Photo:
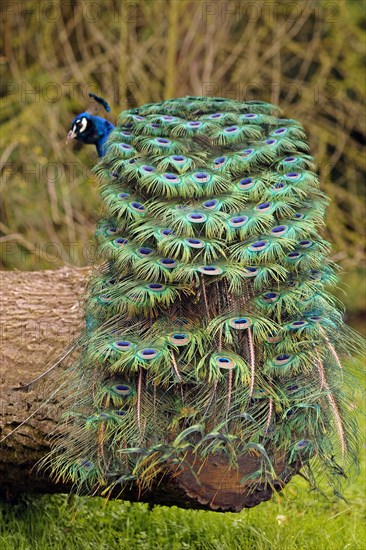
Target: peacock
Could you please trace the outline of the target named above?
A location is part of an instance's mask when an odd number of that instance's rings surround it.
[[[351,410],[353,382],[343,364],[343,356],[357,353],[363,344],[360,336],[344,324],[341,303],[328,291],[337,284],[337,267],[330,258],[330,245],[321,234],[328,197],[321,191],[303,125],[295,120],[281,117],[279,108],[266,102],[190,96],[153,103],[121,112],[116,127],[106,123],[104,136],[81,137],[93,120],[83,112],[72,121],[72,134],[86,143],[95,143],[100,158],[94,170],[99,182],[104,216],[96,227],[96,262],[85,297],[86,328],[79,342],[80,356],[68,373],[68,409],[49,459],[55,478],[74,483],[78,490],[91,494],[121,490],[133,481],[142,489],[148,488],[170,467],[176,476],[197,462],[202,470],[211,458],[224,456],[234,470],[243,456],[256,456],[259,465],[249,477],[253,487],[273,482],[277,475],[274,466],[279,452],[288,466],[301,471],[314,487],[339,493],[339,483],[357,463],[357,424]]]

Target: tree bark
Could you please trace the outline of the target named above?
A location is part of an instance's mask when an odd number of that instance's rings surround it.
[[[0,326],[1,333],[0,408],[0,440],[15,430],[12,434],[5,438],[0,446],[0,495],[9,499],[23,492],[40,493],[69,492],[72,488],[66,485],[58,484],[48,477],[48,472],[37,469],[37,462],[44,457],[49,450],[48,435],[55,429],[62,410],[62,402],[57,396],[47,395],[43,384],[36,384],[27,389],[17,389],[43,372],[64,353],[83,329],[82,298],[89,269],[64,268],[56,271],[28,272],[0,272],[1,305]],[[263,485],[253,490],[249,483],[240,484],[240,479],[258,468],[257,457],[248,455],[241,458],[238,470],[230,467],[224,456],[211,456],[203,467],[195,457],[188,457],[191,467],[182,469],[179,473],[167,470],[151,491],[140,494],[138,488],[132,485],[116,496],[128,500],[224,511],[238,511],[244,507],[251,507],[272,497],[272,488],[268,485]],[[280,478],[274,482],[274,487],[280,489],[296,471],[287,467],[283,457],[279,456],[275,468]],[[73,359],[68,355],[61,365],[65,365]],[[57,369],[52,374],[57,377]]]

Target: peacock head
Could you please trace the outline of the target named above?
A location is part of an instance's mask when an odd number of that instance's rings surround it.
[[[94,144],[100,157],[104,155],[106,151],[106,142],[110,132],[114,129],[114,125],[106,119],[99,116],[94,115],[87,111],[85,111],[77,115],[73,120],[66,140],[67,144],[71,140],[75,139],[85,144]],[[109,112],[110,108],[107,102],[102,98],[91,93],[88,94],[98,103],[102,105],[107,112]]]
[[[67,142],[68,142],[74,139],[81,141],[85,143],[93,143],[93,141],[89,141],[90,138],[93,139],[93,135],[95,135],[95,125],[93,119],[94,118],[91,114],[87,112],[83,112],[76,116],[73,120],[71,124],[70,129],[67,136]]]

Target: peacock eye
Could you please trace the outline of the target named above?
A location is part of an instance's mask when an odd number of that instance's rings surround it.
[[[249,148],[244,150],[239,153],[242,158],[246,158],[250,156],[254,153],[254,149],[253,148]]]
[[[177,266],[177,261],[171,258],[161,258],[163,259],[159,260],[159,264],[168,269],[172,269]]]
[[[181,332],[183,333],[171,333],[169,336],[169,342],[177,346],[183,346],[187,344],[190,340],[191,338],[189,334],[185,333]]]
[[[246,216],[237,216],[229,219],[229,223],[230,227],[236,228],[241,227],[247,223],[248,219],[248,217]]]
[[[252,243],[248,248],[248,249],[254,252],[260,252],[264,250],[269,247],[269,242],[262,240]]]
[[[216,355],[215,361],[217,366],[222,369],[229,369],[229,370],[235,367],[235,363],[233,359],[232,358],[220,355],[218,355],[217,357]]]
[[[154,348],[145,348],[141,350],[137,353],[137,354],[140,359],[148,361],[151,360],[155,359],[159,354],[159,350]]]
[[[293,358],[293,356],[287,353],[283,353],[277,356],[273,359],[273,363],[278,366],[284,366],[290,363]]]
[[[81,121],[81,126],[79,132],[80,133],[84,132],[87,126],[88,122],[86,118],[84,116]]]
[[[273,292],[268,292],[264,294],[263,294],[262,298],[264,302],[271,303],[276,302],[279,298],[280,297],[279,293]]]
[[[201,266],[197,269],[202,273],[208,275],[218,275],[222,273],[223,272],[222,268],[213,265],[210,265],[206,266]]]
[[[128,351],[135,346],[135,344],[129,341],[125,340],[121,341],[117,341],[112,343],[113,347],[119,351]]]
[[[243,317],[237,317],[230,319],[229,322],[230,327],[235,328],[233,329],[240,330],[247,329],[251,324],[251,320],[247,318]]]

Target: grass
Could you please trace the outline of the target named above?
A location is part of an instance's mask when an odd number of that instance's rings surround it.
[[[309,491],[305,483],[297,476],[281,494],[276,495],[273,500],[237,514],[184,510],[177,508],[156,507],[150,510],[148,505],[114,501],[106,503],[103,499],[74,497],[70,499],[65,495],[34,497],[19,505],[0,505],[2,514],[0,522],[0,547],[9,550],[114,550],[153,549],[174,550],[189,549],[220,550],[239,549],[262,550],[266,549],[283,550],[366,550],[366,504],[365,500],[366,478],[365,411],[364,390],[357,391],[357,404],[360,410],[360,426],[363,437],[360,459],[362,473],[344,489],[345,500],[327,500],[320,495]]]
[[[15,506],[3,507],[4,514],[0,532],[0,547],[9,550],[40,550],[129,549],[164,549],[175,550],[187,548],[202,549],[264,549],[293,550],[297,549],[338,550],[344,549],[359,550],[366,548],[364,487],[366,477],[361,477],[346,490],[348,501],[329,502],[307,492],[303,485],[296,481],[289,486],[284,495],[250,510],[245,510],[238,514],[225,514],[160,507],[149,510],[147,505],[122,502],[110,502],[106,507],[103,500],[98,498],[91,499],[77,498],[72,506],[68,505],[66,496],[58,496],[35,498],[30,501],[26,510]]]

